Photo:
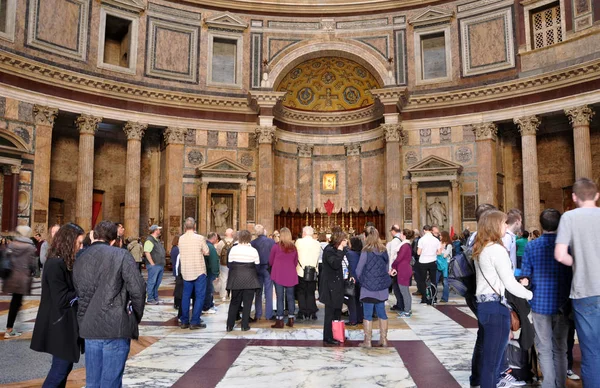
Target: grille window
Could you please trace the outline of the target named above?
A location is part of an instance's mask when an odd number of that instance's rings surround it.
[[[560,6],[556,5],[549,8],[532,12],[531,16],[532,20],[533,42],[533,48],[536,49],[549,46],[563,41],[563,33],[561,23]]]

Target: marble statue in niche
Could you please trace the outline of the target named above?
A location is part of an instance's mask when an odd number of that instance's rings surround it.
[[[216,231],[221,234],[224,233],[227,228],[227,218],[229,215],[229,207],[225,202],[225,198],[221,197],[219,202],[215,202],[213,198],[212,203],[212,212]]]
[[[444,230],[444,226],[446,225],[448,219],[447,214],[447,207],[445,203],[439,198],[441,197],[435,196],[432,202],[428,202],[427,207],[427,220],[428,224],[433,225],[439,226],[440,230]]]

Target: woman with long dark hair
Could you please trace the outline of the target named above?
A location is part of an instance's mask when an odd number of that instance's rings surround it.
[[[279,231],[280,241],[274,245],[271,249],[269,260],[269,264],[271,267],[271,277],[275,286],[277,301],[277,311],[276,322],[270,327],[275,328],[284,328],[284,302],[287,298],[288,314],[288,319],[287,326],[293,327],[294,323],[295,301],[295,295],[294,291],[295,287],[298,283],[298,278],[296,268],[298,265],[298,253],[293,241],[290,229],[284,227]]]
[[[340,228],[336,228],[332,233],[329,244],[325,248],[323,252],[323,263],[320,280],[320,286],[319,299],[325,306],[323,337],[323,341],[327,344],[332,345],[339,345],[339,341],[333,339],[332,321],[341,319],[341,311],[344,299],[344,285],[343,262],[348,241],[347,236]]]
[[[441,239],[439,253],[447,263],[450,261],[453,255],[453,246],[450,237],[449,233],[446,231],[441,231]],[[443,279],[443,292],[441,302],[448,302],[449,298],[448,271],[448,266],[446,263],[446,267],[445,271],[441,271],[438,269],[436,276],[436,289],[439,282],[441,276]]]
[[[72,278],[72,271],[77,252],[81,249],[85,233],[83,229],[76,224],[70,223],[61,227],[54,237],[48,253],[48,258],[44,267],[42,278],[42,291],[40,303],[30,346],[32,350],[51,354],[53,356],[51,368],[42,387],[65,387],[68,376],[72,369],[74,363],[78,362],[81,355],[77,321],[77,297]]]

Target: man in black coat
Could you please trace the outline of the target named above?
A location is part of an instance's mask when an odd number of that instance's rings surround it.
[[[86,386],[97,387],[103,386],[120,387],[127,358],[130,348],[130,340],[139,338],[138,325],[143,316],[145,301],[145,283],[131,254],[126,250],[110,246],[111,242],[117,238],[117,227],[113,222],[103,221],[96,226],[91,234],[92,244],[75,261],[73,272],[73,280],[79,299],[78,318],[80,337],[85,339],[86,371]]]

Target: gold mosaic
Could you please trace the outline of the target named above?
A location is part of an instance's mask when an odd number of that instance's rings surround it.
[[[355,62],[348,59],[336,57],[326,57],[309,60],[298,65],[287,74],[278,86],[277,91],[287,92],[282,102],[285,107],[307,111],[331,112],[357,109],[367,107],[375,102],[369,90],[379,88],[379,84],[372,74],[362,66]]]

